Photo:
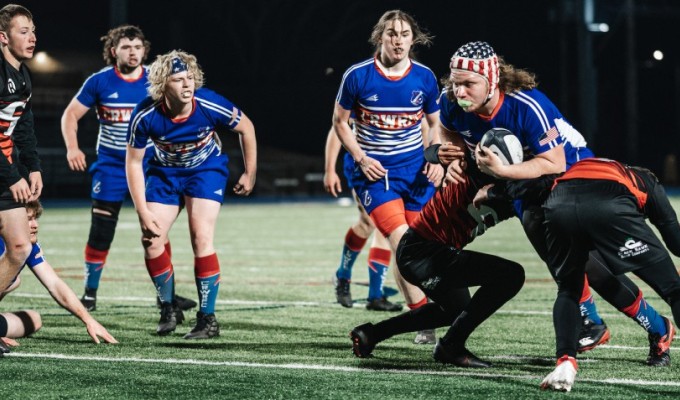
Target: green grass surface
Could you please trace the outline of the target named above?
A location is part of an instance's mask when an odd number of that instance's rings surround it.
[[[348,310],[336,305],[330,280],[339,260],[341,242],[349,225],[356,221],[356,209],[329,203],[291,204],[226,205],[221,212],[215,241],[223,272],[216,315],[221,326],[221,337],[206,341],[186,341],[181,338],[195,323],[193,312],[171,337],[159,337],[154,334],[159,315],[154,303],[154,291],[143,262],[138,224],[133,209],[124,208],[99,291],[98,310],[93,314],[121,343],[117,345],[96,345],[90,342],[83,325],[55,303],[28,270],[23,272],[23,285],[0,304],[0,311],[34,308],[43,315],[44,328],[32,337],[19,340],[22,345],[0,360],[0,398],[84,398],[169,399],[176,398],[349,399],[554,398],[680,398],[679,367],[652,369],[643,364],[648,350],[645,331],[597,297],[599,309],[612,331],[611,344],[582,355],[575,388],[568,394],[539,391],[538,382],[553,369],[554,335],[550,315],[557,288],[524,237],[517,220],[505,222],[478,239],[470,248],[497,254],[521,263],[526,268],[526,284],[520,293],[473,334],[467,346],[478,355],[495,363],[491,370],[469,370],[436,364],[431,358],[432,346],[412,344],[413,334],[400,335],[377,346],[372,359],[357,359],[351,353],[348,332],[356,325],[394,315],[366,311],[361,303]],[[82,254],[89,227],[89,208],[48,208],[41,220],[40,240],[47,258],[78,295],[82,295]],[[183,214],[171,233],[178,294],[196,298],[186,218]],[[355,264],[353,294],[358,301],[367,296],[366,251]],[[670,316],[669,307],[637,279],[650,302],[661,312]],[[387,285],[395,287],[390,273]]]

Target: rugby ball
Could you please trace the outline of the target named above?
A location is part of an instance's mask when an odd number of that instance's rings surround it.
[[[487,147],[502,160],[504,165],[508,165],[520,163],[523,161],[523,147],[520,141],[513,133],[506,129],[502,128],[492,128],[484,134],[480,142],[481,145]]]

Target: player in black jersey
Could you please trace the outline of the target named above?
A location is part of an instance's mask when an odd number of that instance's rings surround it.
[[[7,288],[25,262],[32,249],[29,232],[25,204],[39,197],[43,187],[40,163],[36,149],[36,142],[33,117],[30,107],[31,89],[31,80],[30,73],[23,61],[33,58],[36,42],[35,28],[32,15],[28,9],[16,4],[9,4],[0,9],[0,204],[0,235],[7,245],[7,253],[5,257],[0,258],[0,290]]]

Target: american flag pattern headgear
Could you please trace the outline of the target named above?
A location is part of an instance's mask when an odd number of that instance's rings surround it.
[[[475,42],[470,42],[460,47],[452,56],[450,64],[451,74],[458,70],[466,71],[478,74],[485,78],[489,85],[489,91],[488,98],[492,97],[499,82],[499,67],[498,58],[493,48],[486,42],[477,41]]]
[[[180,57],[176,57],[172,59],[172,67],[171,74],[176,74],[188,70],[188,66],[186,62],[184,62]]]

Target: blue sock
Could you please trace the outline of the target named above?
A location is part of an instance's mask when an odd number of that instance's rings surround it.
[[[152,278],[153,283],[156,289],[158,297],[162,303],[171,303],[174,299],[174,271],[171,269]]]
[[[621,311],[633,319],[650,334],[658,334],[661,336],[667,335],[667,327],[664,319],[652,306],[648,304],[642,296],[642,292],[640,291],[634,303]]]
[[[383,289],[387,270],[389,266],[391,254],[390,250],[375,248],[371,248],[369,252],[368,263],[369,261],[369,288],[368,301],[383,298]]]
[[[97,290],[104,266],[104,263],[100,262],[89,262],[85,261],[85,288]]]
[[[352,274],[352,268],[358,255],[365,244],[367,238],[362,238],[355,233],[351,227],[346,234],[344,242],[340,265],[336,273],[336,277],[339,279],[344,279],[351,280]]]
[[[591,320],[597,325],[602,324],[603,322],[597,311],[597,308],[594,302],[592,295],[588,297],[588,299],[584,301],[579,304],[581,315],[583,317],[589,318]]]
[[[219,288],[220,275],[219,273],[215,275],[207,277],[195,277],[199,300],[199,311],[205,314],[215,314],[215,305]]]

